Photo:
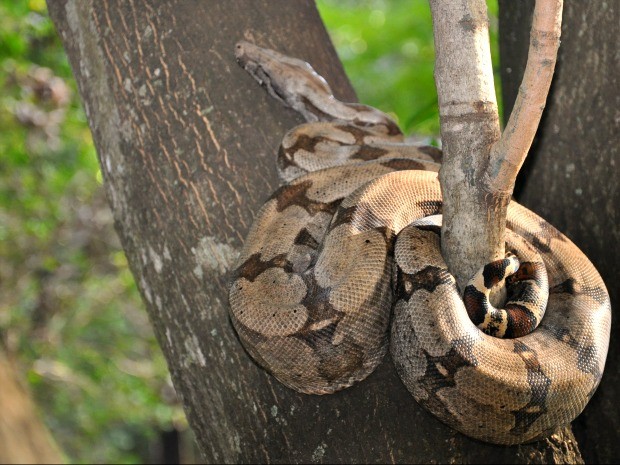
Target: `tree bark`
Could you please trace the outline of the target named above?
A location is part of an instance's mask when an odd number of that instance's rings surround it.
[[[559,41],[563,0],[537,0],[531,28],[527,64],[516,102],[507,125],[500,138],[499,115],[496,100],[491,62],[486,4],[484,0],[461,0],[450,2],[442,0],[431,0],[436,51],[435,78],[438,90],[441,130],[444,153],[440,175],[443,199],[442,253],[461,290],[477,270],[489,262],[504,258],[504,240],[507,208],[511,198],[517,174],[526,156],[533,139],[544,108],[554,69]]]
[[[504,235],[507,199],[497,199],[484,190],[484,177],[493,145],[500,139],[499,119],[492,70],[488,30],[488,16],[485,0],[448,2],[443,0],[430,0],[436,52],[435,75],[439,101],[443,157],[439,176],[441,184],[443,200],[442,253],[461,290],[480,267],[490,262],[504,257]]]
[[[255,365],[241,347],[229,322],[227,305],[228,275],[254,214],[276,186],[275,151],[285,131],[302,121],[299,117],[270,98],[234,63],[234,44],[242,38],[308,61],[329,81],[339,99],[355,99],[312,1],[240,0],[193,2],[61,0],[48,2],[48,8],[67,50],[94,138],[116,227],[191,425],[207,462],[456,462],[523,463],[573,462],[581,460],[570,430],[563,430],[544,441],[517,447],[494,446],[473,441],[449,429],[418,407],[398,378],[389,357],[365,382],[331,396],[306,396],[287,389]]]
[[[11,363],[0,349],[0,378],[2,385],[0,393],[0,463],[10,464],[27,463],[35,464],[54,463],[60,463],[64,462],[61,454],[45,425],[41,421],[35,406],[28,392],[21,384]]]
[[[620,193],[618,189],[620,144],[620,56],[618,52],[618,38],[620,34],[620,3],[601,0],[587,2],[566,2],[562,30],[562,40],[557,67],[546,111],[531,153],[524,167],[515,194],[519,201],[546,219],[573,240],[590,259],[601,274],[608,288],[613,309],[620,303],[620,287],[617,280],[620,255],[617,245],[620,241]],[[584,412],[574,423],[574,430],[586,461],[594,463],[613,463],[620,454],[619,432],[620,428],[620,347],[617,342],[620,331],[617,324],[612,329],[611,341],[605,373],[599,388]],[[527,37],[534,1],[520,2],[500,0],[500,44],[504,107],[508,115],[515,100],[524,67],[527,50],[523,39]]]

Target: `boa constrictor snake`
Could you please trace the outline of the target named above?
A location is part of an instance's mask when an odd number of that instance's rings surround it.
[[[522,259],[522,279],[514,284],[523,291],[515,304],[530,321],[535,310],[521,301],[542,287],[546,313],[539,326],[529,334],[507,340],[492,336],[476,327],[490,321],[484,331],[498,335],[506,331],[509,320],[468,311],[440,253],[441,196],[437,176],[441,152],[433,147],[417,147],[404,143],[401,131],[389,116],[369,106],[338,102],[325,81],[306,63],[245,42],[237,44],[236,56],[241,65],[275,97],[302,114],[309,123],[294,128],[283,138],[278,157],[278,170],[285,183],[266,202],[257,215],[234,270],[229,298],[231,320],[248,354],[284,384],[302,393],[321,394],[333,393],[367,377],[383,359],[388,346],[401,379],[418,402],[449,426],[477,439],[502,444],[514,444],[540,439],[573,420],[583,409],[600,382],[608,349],[611,313],[607,291],[597,271],[576,245],[541,218],[513,201],[507,209],[507,249]],[[465,301],[503,278],[495,270],[514,272],[518,263],[510,257],[476,276],[465,291]]]

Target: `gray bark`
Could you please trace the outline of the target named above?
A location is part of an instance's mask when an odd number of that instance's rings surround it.
[[[438,90],[443,156],[439,177],[441,183],[443,200],[442,253],[461,290],[479,268],[490,262],[504,257],[504,235],[507,198],[499,199],[483,189],[491,148],[500,138],[499,118],[493,80],[488,34],[488,20],[486,4],[483,0],[447,2],[442,0],[430,0],[436,49],[435,79]],[[488,221],[477,221],[485,217]]]
[[[528,152],[540,120],[553,75],[559,41],[563,0],[537,0],[531,27],[527,65],[514,107],[507,125],[500,138],[499,116],[494,86],[489,43],[487,7],[485,0],[430,0],[432,14],[436,53],[435,78],[438,92],[441,128],[444,154],[439,176],[443,195],[442,253],[461,290],[475,273],[487,263],[504,258],[504,240],[507,208],[511,198],[517,174]]]
[[[589,2],[571,1],[565,3],[561,45],[554,79],[544,118],[538,132],[537,139],[520,176],[515,194],[519,201],[536,212],[573,240],[596,266],[608,286],[613,310],[620,302],[620,287],[618,283],[620,228],[620,192],[618,188],[620,153],[620,59],[618,38],[620,34],[620,2],[594,0]],[[594,463],[608,463],[616,461],[620,453],[620,346],[617,342],[620,332],[617,324],[612,327],[611,343],[605,373],[598,391],[583,413],[574,423],[574,431],[586,461]],[[500,45],[503,92],[506,115],[510,112],[521,80],[527,52],[526,41],[534,1],[516,2],[510,0],[500,0]]]
[[[172,375],[206,462],[459,462],[522,463],[572,462],[581,460],[570,431],[565,429],[547,440],[518,447],[503,447],[481,444],[450,430],[418,407],[399,380],[389,358],[365,382],[339,393],[323,397],[302,395],[285,388],[255,365],[243,350],[229,322],[227,305],[228,273],[256,211],[276,185],[275,156],[277,146],[285,131],[302,120],[267,96],[234,62],[234,43],[243,38],[309,61],[326,77],[340,99],[353,100],[354,96],[312,2],[237,0],[194,2],[59,0],[47,4],[68,53],[93,134],[116,227]]]

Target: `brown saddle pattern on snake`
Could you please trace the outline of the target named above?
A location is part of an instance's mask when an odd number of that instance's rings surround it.
[[[569,423],[581,412],[600,382],[608,349],[611,314],[607,291],[595,268],[571,241],[535,214],[512,201],[508,211],[507,249],[536,269],[544,263],[549,284],[539,280],[537,286],[549,290],[546,313],[539,326],[528,335],[506,340],[483,333],[471,320],[454,280],[440,254],[438,235],[442,202],[437,176],[439,149],[407,145],[392,118],[373,108],[336,101],[324,80],[306,63],[242,41],[237,48],[237,59],[272,95],[303,114],[310,123],[293,128],[285,137],[279,152],[278,167],[285,184],[270,197],[258,213],[233,272],[230,296],[230,317],[244,347],[256,361],[286,385],[303,393],[324,394],[343,389],[371,374],[390,348],[399,375],[416,400],[442,421],[472,437],[504,445],[536,440]],[[509,324],[492,317],[495,333]],[[526,314],[530,305],[517,303]],[[527,279],[533,272],[521,272]]]

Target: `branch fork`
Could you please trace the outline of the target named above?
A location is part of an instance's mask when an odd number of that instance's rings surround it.
[[[442,253],[460,288],[485,264],[504,257],[506,216],[517,174],[529,150],[541,118],[554,70],[559,44],[563,0],[537,0],[533,17],[527,66],[514,108],[505,130],[501,133],[495,93],[488,37],[488,18],[485,0],[430,0],[436,48],[436,64],[435,75],[439,100],[444,157],[439,175],[442,188],[443,202]]]

